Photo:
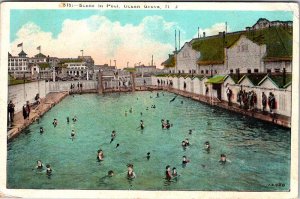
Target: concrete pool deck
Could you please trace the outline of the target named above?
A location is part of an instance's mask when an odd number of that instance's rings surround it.
[[[8,129],[7,136],[8,141],[12,140],[15,137],[20,134],[20,132],[31,124],[48,111],[54,106],[58,103],[70,93],[66,92],[59,92],[57,93],[50,93],[43,99],[42,99],[40,104],[36,106],[31,106],[31,109],[29,119],[25,121],[24,120],[22,111],[18,112],[14,115],[14,121],[11,128]]]
[[[268,111],[263,112],[259,110],[253,111],[244,109],[239,107],[239,105],[233,103],[229,106],[227,101],[212,99],[211,97],[180,90],[168,87],[163,87],[163,90],[177,94],[198,101],[203,102],[210,105],[219,107],[227,110],[258,119],[269,122],[273,124],[288,128],[291,128],[291,120],[289,117],[277,114],[275,114],[273,119],[272,117]]]
[[[201,102],[214,106],[215,106],[244,115],[265,121],[269,122],[273,124],[288,128],[291,128],[291,119],[288,117],[276,114],[274,120],[269,113],[263,113],[260,111],[251,111],[240,108],[237,104],[232,104],[230,107],[226,101],[220,101],[212,100],[209,96],[205,96],[198,94],[188,92],[168,87],[146,86],[136,87],[135,91],[145,91],[162,90],[166,91],[186,97]],[[18,112],[14,115],[14,121],[12,127],[8,129],[7,133],[7,137],[8,141],[10,141],[21,133],[23,129],[27,127],[48,111],[67,96],[69,95],[69,91],[63,92],[56,92],[50,93],[43,99],[39,105],[31,107],[30,116],[28,120],[24,121],[22,111]],[[105,91],[105,93],[118,92],[130,92],[130,89],[110,89]],[[80,93],[97,93],[97,90],[84,90]],[[78,94],[81,92],[74,92],[74,94]]]

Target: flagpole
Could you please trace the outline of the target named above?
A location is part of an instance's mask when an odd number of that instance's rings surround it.
[[[41,55],[41,47],[40,45],[39,52]]]

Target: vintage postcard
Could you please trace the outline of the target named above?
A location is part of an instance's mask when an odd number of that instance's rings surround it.
[[[0,69],[1,93],[1,134],[0,197],[44,198],[298,198],[299,47],[299,10],[297,3],[177,2],[2,2],[1,7],[1,65]]]

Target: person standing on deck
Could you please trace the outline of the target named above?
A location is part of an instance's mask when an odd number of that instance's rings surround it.
[[[14,120],[15,105],[13,103],[11,99],[8,105],[8,122],[10,122],[11,126]]]
[[[263,106],[262,110],[263,114],[265,112],[267,104],[267,97],[263,91],[262,94],[262,108]]]
[[[231,100],[232,92],[230,88],[228,87],[226,91],[227,96],[228,100],[228,106],[232,105],[231,104]]]

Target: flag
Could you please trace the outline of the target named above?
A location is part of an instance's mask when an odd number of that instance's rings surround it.
[[[41,46],[39,46],[38,45],[37,50],[41,50]]]
[[[83,52],[83,50],[79,50],[82,52]]]
[[[23,42],[19,44],[18,43],[17,47],[22,47],[23,46]]]

